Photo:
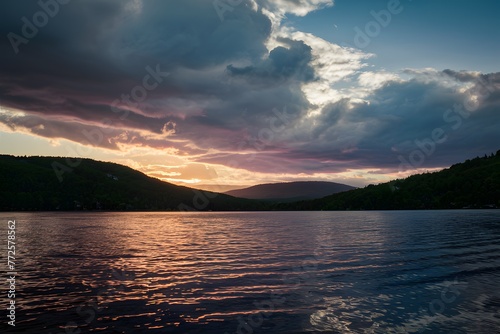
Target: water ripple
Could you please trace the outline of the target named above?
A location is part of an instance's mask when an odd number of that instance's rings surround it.
[[[79,328],[82,332],[105,333],[393,333],[495,333],[500,327],[500,294],[497,287],[500,277],[500,211],[330,212],[194,213],[15,213],[17,225],[17,300],[16,329],[24,332],[53,333]],[[5,226],[1,226],[0,233],[6,233]],[[6,261],[4,251],[1,260]]]

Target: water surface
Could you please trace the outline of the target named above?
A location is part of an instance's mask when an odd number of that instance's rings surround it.
[[[500,326],[500,210],[482,211],[317,212],[197,213],[1,213],[2,266],[6,261],[7,220],[15,218],[17,225],[16,331],[30,333],[98,332],[111,333],[498,333]],[[1,331],[13,331],[3,316]],[[2,296],[2,304],[7,305],[7,296]]]

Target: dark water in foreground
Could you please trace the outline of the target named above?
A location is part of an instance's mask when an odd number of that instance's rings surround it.
[[[6,281],[7,220],[16,219],[16,332],[32,333],[303,333],[500,333],[500,210],[486,211],[324,212],[198,213],[0,213],[2,281]],[[13,332],[6,315],[2,313],[0,332]],[[3,313],[9,302],[6,291],[0,298]]]

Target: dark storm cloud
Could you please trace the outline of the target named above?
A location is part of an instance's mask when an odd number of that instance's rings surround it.
[[[241,5],[229,15],[224,22],[220,22],[211,2],[190,0],[181,2],[147,1],[92,1],[73,1],[65,5],[58,5],[58,13],[27,42],[17,45],[19,52],[15,53],[7,36],[11,33],[23,36],[24,17],[33,22],[33,14],[42,11],[36,0],[20,4],[13,3],[3,10],[0,31],[3,37],[1,46],[2,60],[0,87],[1,99],[3,107],[19,109],[36,115],[74,117],[84,122],[100,122],[105,118],[111,118],[115,127],[143,130],[159,133],[166,122],[185,120],[188,128],[199,123],[210,128],[218,119],[206,111],[190,113],[186,100],[199,111],[207,106],[198,107],[213,96],[220,101],[226,100],[224,80],[228,77],[225,68],[234,61],[244,60],[251,62],[261,58],[267,52],[264,43],[270,32],[270,22],[264,15]],[[169,74],[171,78],[163,77],[155,89],[148,91],[144,101],[133,100],[134,87],[142,85],[144,77],[152,72],[147,67]],[[246,87],[234,87],[231,94],[241,95]],[[204,113],[204,122],[196,117]],[[214,80],[214,74],[219,77],[219,82]]]
[[[301,82],[306,82],[311,81],[314,77],[314,71],[309,64],[311,60],[311,48],[302,41],[286,41],[291,45],[288,49],[284,47],[278,47],[271,51],[268,58],[267,58],[259,64],[240,68],[230,65],[227,68],[231,75],[236,76],[248,77],[250,81],[263,82],[269,81],[272,85],[277,81],[293,79],[299,80]]]
[[[449,71],[410,74],[416,78],[406,81],[388,81],[361,101],[348,97],[326,105],[318,115],[307,115],[311,105],[302,90],[303,84],[314,82],[322,74],[322,68],[314,68],[313,42],[305,40],[279,39],[281,45],[268,52],[266,45],[271,35],[271,21],[259,10],[254,10],[245,2],[226,13],[221,21],[210,0],[162,1],[74,0],[64,5],[60,4],[57,13],[26,43],[19,44],[17,54],[8,38],[10,32],[23,36],[24,17],[32,23],[34,14],[42,10],[37,1],[3,2],[0,17],[0,49],[2,60],[0,70],[0,103],[4,110],[20,110],[24,113],[0,112],[0,122],[15,130],[21,130],[49,138],[63,138],[110,149],[119,149],[121,144],[177,150],[178,154],[195,155],[200,162],[214,162],[264,172],[316,172],[341,171],[351,168],[397,168],[399,155],[408,156],[416,146],[415,141],[428,138],[436,127],[446,130],[447,141],[436,146],[435,154],[427,158],[423,166],[444,166],[468,156],[466,152],[493,151],[500,139],[496,129],[500,99],[500,75]],[[468,94],[446,85],[451,81],[483,93],[479,106],[454,130],[457,120],[445,121],[442,116],[456,104],[463,104]],[[311,10],[311,1],[283,1],[278,2],[293,12],[300,13],[302,3]]]
[[[395,172],[400,170],[401,161],[400,156],[408,160],[413,152],[424,147],[430,153],[424,152],[425,159],[415,167],[426,168],[443,167],[470,158],[471,154],[484,154],[494,152],[499,149],[500,137],[498,126],[500,107],[498,80],[499,74],[483,75],[484,82],[491,83],[488,87],[481,86],[476,76],[473,87],[464,92],[441,83],[440,78],[445,72],[437,72],[434,81],[423,81],[415,79],[405,82],[393,81],[374,91],[363,103],[346,98],[326,106],[318,117],[301,123],[293,123],[281,133],[275,133],[272,141],[261,140],[254,144],[247,143],[245,155],[239,154],[206,156],[200,161],[224,163],[230,161],[240,168],[264,172],[268,170],[278,173],[289,173],[295,171],[312,174],[319,172],[337,172],[357,168],[368,169],[379,168]],[[476,107],[469,103],[469,99],[479,92],[483,92]],[[434,129],[439,129],[440,139],[446,138],[443,142],[432,142]]]
[[[428,142],[432,137],[433,129],[442,129],[446,140],[442,143],[434,143],[434,152],[427,157],[420,167],[442,167],[465,159],[473,152],[484,153],[496,151],[500,142],[500,134],[497,130],[500,104],[498,100],[494,103],[490,102],[498,92],[498,88],[490,93],[485,93],[475,110],[467,110],[469,97],[475,93],[475,86],[466,92],[460,92],[453,88],[441,85],[438,77],[434,82],[424,82],[417,80],[411,80],[407,82],[392,82],[377,90],[368,98],[366,103],[355,103],[349,106],[349,100],[342,100],[324,109],[320,122],[322,125],[315,128],[312,140],[304,145],[301,152],[296,155],[305,157],[349,161],[357,167],[368,168],[378,167],[391,169],[399,166],[398,155],[407,156],[414,150],[419,148],[417,142]],[[498,76],[492,73],[487,79]]]
[[[221,23],[211,3],[206,1],[185,1],[181,3],[147,1],[138,10],[132,6],[135,2],[109,1],[74,1],[60,8],[60,12],[27,45],[21,45],[19,54],[15,54],[7,42],[2,45],[8,66],[3,68],[0,88],[3,106],[18,109],[37,115],[75,117],[82,122],[99,123],[104,119],[111,119],[114,127],[160,133],[165,123],[176,122],[176,135],[193,141],[200,147],[207,148],[228,146],[228,140],[257,129],[275,106],[277,98],[292,105],[290,109],[298,116],[308,105],[299,87],[301,80],[311,80],[314,72],[308,64],[311,58],[310,48],[302,42],[289,41],[290,50],[280,47],[272,51],[268,61],[261,60],[267,52],[264,43],[270,35],[271,22],[264,15],[245,6],[239,6]],[[147,98],[135,108],[129,98],[134,87],[142,83],[148,67],[170,73],[155,89],[147,92]],[[253,68],[278,80],[257,88],[253,79],[227,71],[228,66],[235,69],[240,62],[254,63]],[[40,9],[31,2],[31,7],[10,8],[9,17],[27,16]],[[2,25],[2,34],[20,30],[20,21],[11,20],[9,25]],[[112,104],[118,99],[120,103]]]

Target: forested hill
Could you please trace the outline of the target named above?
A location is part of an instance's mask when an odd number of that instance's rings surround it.
[[[311,181],[299,181],[297,182],[278,183],[266,184],[262,184],[246,188],[228,191],[224,193],[232,196],[251,199],[257,199],[280,202],[293,202],[301,200],[307,200],[324,197],[336,193],[353,189],[356,188],[348,185],[331,182]]]
[[[19,157],[0,155],[0,211],[47,210],[204,210],[222,211],[227,210],[382,210],[417,209],[500,208],[500,150],[496,154],[466,161],[439,172],[414,175],[407,178],[335,194],[320,199],[290,203],[271,204],[177,186],[151,177],[125,166],[86,159],[77,160],[55,157]]]
[[[70,159],[55,157],[17,157],[6,155],[0,155],[0,211],[41,210],[184,210],[188,211],[195,210],[257,210],[264,209],[263,204],[257,201],[241,199],[226,195],[192,189],[187,187],[177,186],[148,176],[131,168],[113,163],[101,162],[88,159]]]
[[[377,185],[370,185],[366,187],[336,194],[319,199],[292,203],[283,203],[276,205],[275,210],[387,210],[420,209],[451,209],[474,208],[500,208],[500,150],[494,155],[480,157],[457,164],[438,172],[421,174]]]

